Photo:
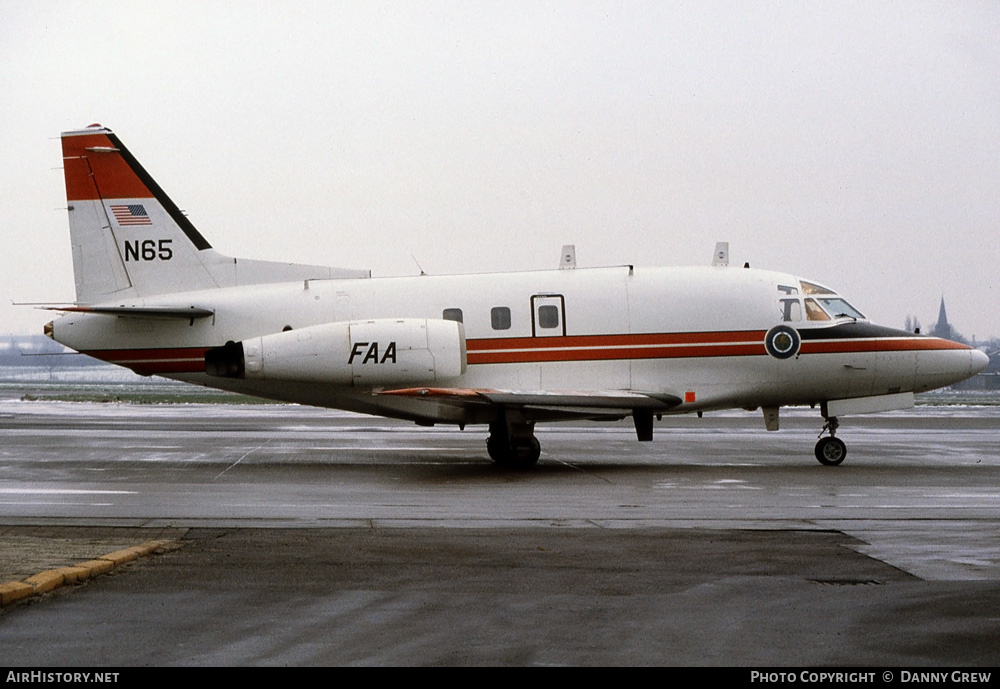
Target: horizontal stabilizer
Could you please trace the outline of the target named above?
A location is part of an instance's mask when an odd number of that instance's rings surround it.
[[[213,316],[214,312],[210,310],[193,306],[183,307],[114,306],[47,306],[42,308],[55,311],[104,314],[125,317],[155,319],[198,319]]]

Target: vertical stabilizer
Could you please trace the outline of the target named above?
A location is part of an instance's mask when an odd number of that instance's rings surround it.
[[[110,130],[97,124],[86,129],[62,133],[62,142],[77,299],[77,303],[93,303],[112,300],[141,298],[159,294],[214,287],[217,283],[199,253],[212,248]]]

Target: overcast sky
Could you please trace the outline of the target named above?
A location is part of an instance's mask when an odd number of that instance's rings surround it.
[[[74,292],[58,134],[96,121],[113,129],[219,252],[235,256],[370,268],[375,276],[416,275],[418,262],[428,274],[555,268],[562,244],[576,243],[579,266],[708,264],[716,240],[729,240],[732,260],[813,278],[837,289],[875,321],[900,328],[909,314],[930,328],[944,293],[951,323],[966,336],[1000,336],[1000,2],[414,2],[59,2],[4,0],[0,4],[0,298],[0,330],[37,334],[53,314],[9,304],[13,301],[72,301]]]

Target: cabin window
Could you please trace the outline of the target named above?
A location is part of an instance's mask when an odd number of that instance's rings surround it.
[[[559,317],[559,308],[554,305],[543,305],[538,307],[538,325],[542,328],[556,328],[560,326]]]
[[[447,308],[443,310],[442,317],[443,320],[448,320],[463,323],[463,313],[461,308]]]
[[[495,307],[491,309],[491,325],[494,330],[506,330],[511,328],[511,312],[509,307]]]

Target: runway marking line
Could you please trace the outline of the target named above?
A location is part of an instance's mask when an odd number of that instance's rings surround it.
[[[0,608],[32,596],[49,592],[67,584],[78,583],[108,572],[116,567],[136,559],[150,555],[176,542],[172,540],[153,540],[132,547],[111,552],[93,559],[65,567],[47,570],[35,574],[22,581],[0,582]]]

